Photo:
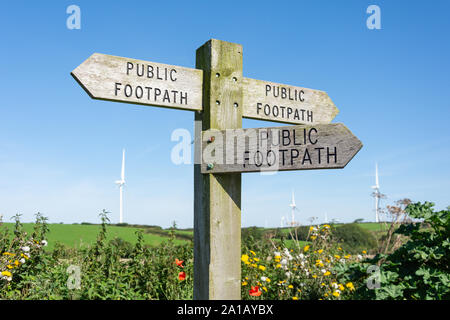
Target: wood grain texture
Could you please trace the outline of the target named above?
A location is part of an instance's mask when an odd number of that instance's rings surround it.
[[[325,91],[322,91],[259,80],[244,78],[244,104],[243,117],[248,118],[278,122],[296,124],[323,124],[330,123],[335,117],[339,111]]]
[[[91,98],[112,101],[155,106],[187,110],[202,110],[202,71],[200,70],[116,56],[94,53],[71,73],[74,78],[85,90]]]
[[[241,251],[241,174],[216,175],[210,174],[202,175],[200,164],[194,164],[194,299],[201,300],[209,299],[214,300],[240,299],[241,281],[240,257]],[[202,121],[202,130],[212,129],[242,128],[242,47],[237,44],[212,39],[197,50],[196,63],[197,68],[202,69],[204,76],[203,99],[203,113],[196,112],[195,116],[197,121]],[[200,138],[194,140],[200,143]],[[201,149],[196,145],[196,150]]]
[[[207,130],[202,133],[202,159],[201,172],[205,174],[216,173],[254,172],[265,171],[278,171],[344,168],[362,147],[361,141],[343,124],[337,123],[311,126],[304,125],[249,129],[223,130]],[[214,142],[209,142],[211,137],[214,137]]]

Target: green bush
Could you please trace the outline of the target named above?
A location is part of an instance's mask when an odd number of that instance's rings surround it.
[[[377,242],[375,237],[368,231],[364,229],[355,223],[351,224],[347,224],[332,228],[332,233],[334,238],[340,243],[342,248],[346,251],[352,253],[360,253],[364,250],[371,250],[377,246]]]
[[[378,254],[373,259],[369,259],[361,263],[346,266],[339,271],[341,278],[345,280],[351,280],[360,284],[355,292],[353,299],[398,299],[425,300],[450,299],[450,213],[449,209],[436,212],[433,209],[434,204],[429,202],[422,203],[418,202],[407,206],[405,210],[411,218],[423,220],[423,223],[402,224],[395,232],[404,236],[408,237],[408,241],[390,255]],[[380,269],[374,276],[366,273],[370,266]],[[378,288],[367,286],[369,282],[374,284],[378,282]]]

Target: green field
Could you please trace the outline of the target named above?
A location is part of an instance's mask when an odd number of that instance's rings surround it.
[[[56,242],[59,242],[70,247],[77,247],[89,245],[95,242],[101,227],[100,225],[56,224],[49,224],[48,243],[47,250],[52,250]],[[144,228],[130,227],[108,226],[107,229],[107,239],[110,240],[117,237],[133,244],[137,241],[136,230],[145,230]],[[168,232],[166,232],[167,236],[157,234],[147,233],[144,232],[143,236],[145,244],[153,245],[157,245],[169,239]],[[33,232],[34,223],[24,223],[23,226],[25,231],[29,233]],[[14,223],[3,223],[2,229],[5,227],[12,232],[14,229]],[[186,242],[185,240],[175,239],[175,243],[181,243]]]

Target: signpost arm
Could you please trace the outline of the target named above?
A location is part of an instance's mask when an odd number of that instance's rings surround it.
[[[225,174],[201,174],[201,162],[198,158],[194,166],[194,300],[240,299],[241,279],[240,257],[241,253],[241,173]],[[196,112],[195,119],[202,122],[202,130],[215,129],[233,129],[242,128],[243,93],[242,60],[242,45],[211,39],[196,51],[196,69],[203,69],[203,113]],[[195,142],[197,152],[201,143],[201,137],[196,137]]]

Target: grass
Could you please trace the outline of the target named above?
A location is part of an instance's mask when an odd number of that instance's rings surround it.
[[[59,242],[69,247],[78,247],[93,244],[96,240],[101,227],[100,225],[80,225],[58,224],[49,224],[48,243],[47,250],[52,250],[56,242]],[[116,237],[118,237],[133,244],[137,241],[137,237],[135,233],[138,230],[144,230],[143,228],[131,227],[107,226],[107,240],[111,240]],[[163,241],[167,241],[169,237],[148,233],[143,233],[143,238],[145,243],[154,246],[161,244]],[[33,232],[34,223],[24,223],[23,226],[25,231],[29,233]],[[3,223],[3,227],[5,227],[12,232],[14,229],[14,223]],[[175,244],[180,244],[185,242],[185,240],[175,239]]]

